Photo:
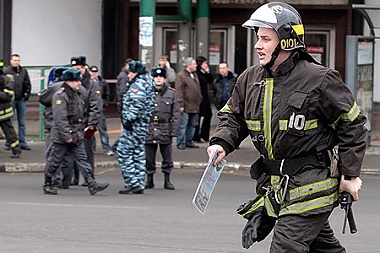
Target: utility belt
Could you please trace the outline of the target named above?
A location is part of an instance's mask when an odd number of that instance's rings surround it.
[[[273,160],[267,159],[262,156],[251,165],[250,173],[252,178],[257,180],[264,173],[271,175],[276,175],[280,176],[287,175],[291,176],[296,174],[300,168],[305,165],[309,165],[313,167],[318,166],[322,166],[327,168],[331,165],[331,161],[327,150],[316,153],[301,157],[293,158],[278,160]]]
[[[169,119],[165,119],[153,118],[152,123],[155,124],[164,123],[168,123],[171,121]]]

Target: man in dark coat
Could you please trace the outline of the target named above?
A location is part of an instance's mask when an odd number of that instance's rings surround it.
[[[215,107],[216,105],[217,110],[221,110],[231,96],[233,90],[238,76],[230,71],[229,72],[228,64],[225,62],[221,62],[219,65],[219,75],[214,79],[212,87],[214,98],[213,96]]]
[[[170,181],[170,174],[174,166],[172,158],[172,138],[178,135],[180,116],[180,111],[175,90],[166,84],[166,68],[152,68],[151,75],[153,76],[155,85],[155,106],[149,126],[149,133],[146,140],[145,147],[145,154],[147,173],[147,180],[145,188],[148,189],[154,187],[153,176],[156,171],[156,154],[157,148],[159,145],[162,158],[161,169],[165,176],[164,189],[173,190],[175,189],[173,185]]]

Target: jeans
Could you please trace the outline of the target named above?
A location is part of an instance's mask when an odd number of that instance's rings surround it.
[[[182,114],[181,112],[180,127],[179,134],[177,138],[177,146],[182,145],[191,145],[194,135],[196,126],[198,119],[198,114],[194,113],[187,113],[183,112]]]
[[[101,113],[101,117],[99,121],[97,126],[99,133],[103,150],[104,154],[112,150],[111,149],[109,143],[109,137],[107,132],[106,117],[104,111]]]
[[[25,132],[26,110],[26,101],[22,99],[20,100],[14,100],[12,104],[13,108],[13,110],[17,113],[18,131],[18,137],[20,145],[20,147],[26,147],[28,146],[26,140]],[[5,145],[9,147],[9,143],[7,139]]]

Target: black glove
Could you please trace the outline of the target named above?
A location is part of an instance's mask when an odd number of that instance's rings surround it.
[[[123,128],[127,131],[131,131],[132,129],[133,122],[128,120],[124,123],[123,124]]]

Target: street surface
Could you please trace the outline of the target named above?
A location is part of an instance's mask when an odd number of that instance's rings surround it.
[[[163,189],[163,176],[160,171],[155,177],[155,188],[148,190],[142,195],[121,195],[117,193],[124,185],[118,168],[104,168],[97,171],[97,180],[110,182],[110,187],[94,196],[90,195],[86,187],[78,186],[65,190],[60,189],[57,196],[44,195],[42,191],[43,173],[0,173],[0,252],[14,253],[25,252],[94,252],[166,253],[170,252],[181,253],[224,252],[268,252],[271,235],[264,241],[254,245],[248,251],[242,248],[240,235],[246,221],[236,213],[235,209],[243,202],[254,197],[254,184],[246,171],[237,171],[225,170],[216,186],[205,215],[198,212],[191,202],[203,170],[182,169],[173,171],[172,181],[176,188],[175,192]],[[345,236],[341,233],[344,213],[340,208],[336,208],[330,220],[336,235],[349,252],[379,253],[380,244],[380,207],[378,183],[380,176],[374,175],[363,175],[364,187],[360,193],[360,201],[353,204],[358,231],[355,235],[351,235],[347,226]]]

